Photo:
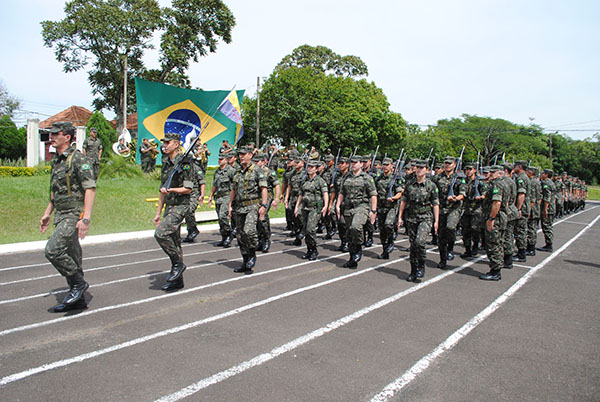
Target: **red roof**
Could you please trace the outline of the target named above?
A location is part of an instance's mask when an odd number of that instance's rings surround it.
[[[130,131],[137,131],[138,126],[137,113],[135,113],[127,116],[127,129]],[[114,129],[116,129],[117,125],[116,119],[109,122]]]
[[[86,126],[88,123],[93,113],[87,109],[83,107],[77,106],[72,106],[39,123],[39,128],[51,128],[53,123],[58,122],[71,122],[75,126]]]

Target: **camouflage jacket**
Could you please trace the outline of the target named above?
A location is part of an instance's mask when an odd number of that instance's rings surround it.
[[[290,200],[296,200],[297,198],[300,194],[302,182],[302,178],[304,174],[304,170],[299,171],[295,170],[294,169],[294,174],[290,177],[289,181],[290,193]]]
[[[509,176],[503,176],[502,179],[504,183],[505,191],[505,196],[507,199],[508,204],[507,215],[508,221],[513,221],[518,219],[518,211],[515,205],[515,202],[517,194],[517,187],[515,181]]]
[[[86,153],[85,157],[87,158],[90,163],[99,163],[99,154],[102,149],[102,144],[99,138],[94,139],[90,136],[85,139],[83,143],[82,148]]]
[[[521,208],[521,214],[523,218],[527,218],[530,213],[530,189],[529,191],[530,184],[530,180],[525,172],[521,172],[516,178],[517,196],[521,194],[525,194],[525,198]]]
[[[542,196],[541,182],[535,177],[529,179],[530,181],[530,196],[529,194],[530,206],[532,202],[534,204],[531,208],[530,218],[535,219],[540,219],[540,203]]]
[[[274,190],[276,186],[280,184],[277,175],[276,170],[271,169],[266,166],[263,167],[264,172],[267,182],[267,188],[269,199],[271,202],[273,200],[274,196]]]
[[[212,186],[215,188],[214,197],[215,200],[227,196],[229,196],[232,188],[233,179],[235,174],[234,168],[227,164],[224,168],[220,168],[216,169],[214,173],[213,182]]]
[[[315,175],[313,178],[307,177],[306,181],[302,184],[301,190],[302,200],[302,208],[307,210],[316,208],[321,209],[323,206],[323,194],[328,192],[328,186],[324,179],[320,175]]]
[[[555,190],[554,183],[549,179],[545,179],[547,180],[542,180],[541,184],[542,190],[542,209],[545,202],[549,203],[548,208],[548,214],[551,215],[555,214]]]
[[[485,199],[483,205],[483,215],[486,220],[490,217],[494,201],[500,201],[500,208],[496,218],[500,226],[505,226],[508,220],[509,196],[509,190],[506,183],[501,176],[500,177],[489,181]]]
[[[361,207],[370,207],[370,197],[378,195],[375,186],[374,179],[365,172],[361,172],[357,175],[355,175],[351,171],[344,179],[340,191],[344,198],[344,206],[349,209]]]
[[[440,174],[435,176],[435,182],[437,185],[439,193],[440,210],[440,214],[447,214],[450,210],[462,208],[463,201],[449,202],[448,200],[448,196],[450,189],[450,184],[452,180],[452,176],[448,176],[445,171]],[[457,177],[453,190],[455,196],[461,195],[466,196],[466,183],[464,177]]]
[[[403,214],[403,218],[405,221],[415,223],[430,220],[433,218],[432,206],[440,204],[438,195],[439,193],[438,187],[430,179],[426,179],[421,183],[415,180],[406,185],[402,196],[401,201],[406,203]]]
[[[50,200],[53,204],[56,212],[54,218],[55,224],[64,218],[74,215],[79,216],[83,210],[85,190],[95,188],[96,184],[93,178],[91,167],[84,155],[79,151],[75,149],[74,145],[70,145],[61,155],[56,154],[52,161],[50,189]]]
[[[378,197],[378,210],[387,209],[393,208],[398,205],[398,201],[390,202],[387,200],[388,188],[392,179],[396,182],[392,186],[392,196],[404,190],[403,183],[402,185],[401,181],[394,177],[395,176],[392,172],[387,176],[383,173],[375,179],[375,183]]]
[[[254,208],[258,208],[258,206],[261,201],[261,188],[266,188],[268,185],[263,169],[258,168],[254,163],[250,163],[247,168],[236,172],[233,181],[233,189],[235,193],[236,212],[242,214],[247,213]]]
[[[171,183],[171,188],[176,188],[183,187],[193,189],[194,187],[194,171],[191,163],[186,162],[181,165],[181,169],[175,174]],[[165,154],[162,159],[161,178],[161,188],[167,180],[172,171],[183,157],[184,156],[178,153],[172,161],[169,156]],[[165,198],[165,205],[179,205],[189,203],[190,194],[182,194],[168,193]]]
[[[483,204],[484,199],[476,200],[475,180],[470,180],[467,178],[465,178],[465,188],[466,194],[463,205],[464,210],[464,214],[468,215],[472,215],[475,211],[481,208]],[[478,189],[480,196],[484,196],[487,191],[487,185],[485,181],[480,179],[478,185]]]

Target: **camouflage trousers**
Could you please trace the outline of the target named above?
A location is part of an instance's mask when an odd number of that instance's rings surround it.
[[[142,159],[141,164],[142,170],[147,173],[154,171],[155,167],[155,159],[149,158],[145,158],[147,159]]]
[[[219,229],[220,233],[222,237],[226,237],[230,235],[232,231],[232,228],[229,220],[228,211],[228,206],[230,199],[229,195],[215,199],[215,207],[218,219]]]
[[[564,202],[562,198],[556,200],[556,213],[555,215],[559,217],[563,215],[564,207]]]
[[[237,213],[236,216],[237,240],[242,255],[251,255],[256,249],[258,242],[257,222],[259,218],[258,205],[253,206],[248,208],[248,212],[244,213]]]
[[[446,260],[449,251],[453,249],[456,238],[456,231],[460,218],[461,209],[451,209],[448,213],[439,215],[439,233],[438,242],[440,258],[442,260]]]
[[[79,242],[77,224],[78,220],[77,216],[65,218],[55,223],[56,227],[49,239],[45,248],[45,256],[52,264],[61,275],[66,277],[71,276],[79,272],[83,273],[82,266],[82,250]]]
[[[460,220],[461,222],[463,244],[466,250],[471,250],[472,246],[479,243],[480,239],[480,235],[483,222],[482,210],[476,210],[471,213],[464,213]]]
[[[327,232],[330,233],[336,228],[336,215],[333,213],[331,213],[322,218]]]
[[[300,232],[302,228],[302,224],[300,218],[295,216],[294,211],[295,213],[295,208],[298,198],[297,196],[290,196],[288,203],[288,208],[286,208],[286,218],[289,226],[292,232],[296,234]]]
[[[405,221],[410,244],[410,252],[409,256],[411,267],[417,268],[418,267],[424,267],[426,255],[426,251],[427,239],[432,229],[432,222],[430,218],[422,221]]]
[[[99,174],[99,172],[100,162],[98,161],[91,164],[92,170],[93,179],[96,181],[97,181]]]
[[[396,224],[396,220],[398,212],[397,208],[379,208],[377,213],[378,223],[379,221],[380,239],[383,246],[393,243],[394,228]]]
[[[347,230],[346,221],[344,216],[345,212],[345,208],[342,206],[340,206],[340,213],[341,219],[339,219],[337,223],[338,225],[338,232],[340,239],[343,243],[347,241]]]
[[[317,207],[311,208],[303,208],[299,214],[305,233],[305,243],[308,248],[316,248],[317,244],[316,230],[321,214],[321,209]]]
[[[507,229],[501,225],[499,220],[496,220],[492,232],[485,229],[486,243],[486,251],[489,262],[490,271],[499,271],[503,268],[504,262],[504,233]]]
[[[515,242],[517,249],[521,250],[527,248],[527,239],[528,221],[526,217],[521,217],[515,221],[513,230]]]
[[[268,207],[265,213],[265,216],[263,220],[258,219],[257,226],[258,235],[258,239],[262,241],[270,239],[271,235],[271,229],[270,224],[269,213],[271,208],[272,200],[267,203]]]
[[[369,210],[368,206],[362,207],[361,206],[354,208],[344,210],[344,216],[346,227],[346,241],[348,242],[350,251],[355,252],[359,251],[364,241],[364,234],[363,229],[369,217]]]
[[[196,222],[195,213],[199,203],[198,196],[199,198],[199,194],[195,192],[191,192],[190,197],[189,210],[185,216],[185,220],[188,234],[198,231]]]
[[[537,242],[537,230],[539,227],[539,218],[530,218],[527,222],[527,243],[528,247],[535,247],[535,246]]]
[[[189,204],[183,204],[179,205],[166,205],[163,218],[156,229],[154,236],[159,245],[168,256],[173,264],[183,261],[183,254],[181,246],[180,228],[189,208]]]
[[[546,244],[551,245],[553,244],[553,227],[554,215],[553,215],[548,214],[546,218],[541,218],[541,227],[545,238]]]
[[[503,234],[503,239],[504,243],[503,247],[505,255],[512,255],[514,246],[514,233],[515,225],[517,221],[515,220],[511,220],[507,222],[506,227]]]

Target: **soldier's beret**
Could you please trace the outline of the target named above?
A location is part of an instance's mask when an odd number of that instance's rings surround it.
[[[549,176],[553,176],[553,170],[549,169],[544,169],[543,172],[544,173],[548,175]]]
[[[411,161],[411,163],[416,167],[427,167],[427,162],[425,160],[416,159]]]
[[[450,163],[450,164],[455,162],[456,160],[456,158],[451,156],[446,156],[446,159],[445,157],[444,163]]]
[[[165,136],[160,140],[164,142],[174,140],[181,141],[181,135],[177,133],[165,133]]]
[[[346,157],[341,157],[338,159],[338,163],[348,163],[348,158]]]
[[[349,160],[352,162],[360,162],[362,161],[362,157],[359,155],[355,155]]]
[[[489,171],[491,172],[495,172],[502,171],[504,170],[503,166],[499,165],[493,165],[489,167]]]
[[[323,158],[324,161],[327,162],[331,161],[335,159],[333,155],[325,155]]]
[[[390,164],[393,162],[391,158],[387,158],[387,157],[383,159],[383,162],[382,160],[383,165]]]
[[[253,148],[248,146],[242,146],[238,148],[237,153],[241,155],[242,154],[246,154],[251,153],[253,152]]]

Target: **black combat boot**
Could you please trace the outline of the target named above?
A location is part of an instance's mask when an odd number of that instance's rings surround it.
[[[249,255],[248,258],[246,265],[246,266],[248,270],[252,270],[252,268],[254,268],[256,261],[256,254],[254,250],[252,250]]]
[[[256,245],[255,251],[261,251],[264,244],[264,239],[263,241],[262,239],[257,242],[257,247]]]
[[[535,245],[528,245],[526,252],[525,251],[526,256],[535,256],[536,254],[536,250]]]
[[[499,270],[492,270],[487,273],[479,276],[479,279],[483,280],[492,281],[497,281],[501,280],[501,271]]]
[[[551,243],[545,243],[547,244],[543,247],[542,248],[538,248],[539,251],[550,252],[551,252],[553,251],[553,247]]]
[[[312,252],[312,248],[308,246],[307,247],[307,252],[304,254],[303,254],[301,258],[304,259],[309,259],[310,255],[311,257]]]
[[[417,278],[417,268],[415,264],[411,263],[411,271],[409,275],[407,276],[406,281],[412,282],[416,282]]]
[[[366,237],[365,243],[365,247],[371,247],[373,244],[373,232],[369,231],[367,231],[366,234],[365,239]]]
[[[63,303],[60,303],[53,307],[53,312],[58,312],[56,313],[76,310],[80,310],[87,309],[87,304],[84,298],[81,298],[81,299],[74,303],[67,305]]]
[[[242,263],[240,267],[234,269],[234,272],[239,273],[243,272],[247,272],[249,269],[247,268],[247,264],[249,257],[249,255],[244,255],[244,254],[242,255],[243,259]]]
[[[316,246],[314,246],[311,251],[311,253],[308,258],[309,261],[315,261],[317,258],[319,254]]]
[[[513,261],[512,254],[508,254],[504,255],[504,263],[503,267],[509,269],[513,268]]]
[[[70,289],[64,299],[62,304],[67,305],[71,305],[77,302],[83,298],[85,292],[89,287],[88,283],[83,279],[83,275],[80,271],[75,274],[67,277],[67,281],[70,285]]]
[[[344,242],[342,248],[341,252],[349,252],[349,246],[348,242]]]
[[[469,247],[465,247],[465,249],[464,253],[463,253],[459,256],[464,259],[467,259],[472,257],[472,249]]]
[[[416,277],[419,278],[423,278],[424,276],[425,271],[425,267],[424,263],[420,263],[417,268],[416,273]]]
[[[188,233],[187,237],[182,240],[182,242],[187,243],[194,243],[195,238],[198,236],[199,232],[197,229],[196,230],[190,233]]]
[[[525,249],[518,249],[518,250],[517,254],[512,257],[513,261],[520,262],[526,262],[526,258]]]
[[[261,252],[266,253],[269,251],[271,243],[270,239],[266,239],[264,242]]]
[[[222,236],[221,240],[215,244],[216,247],[220,247],[224,246],[225,241],[227,237],[226,236]]]
[[[223,246],[224,248],[228,248],[230,247],[233,240],[234,236],[233,232],[227,236],[223,242]]]
[[[171,291],[181,289],[184,287],[184,283],[183,278],[181,275],[179,278],[173,281],[168,281],[160,288],[164,291]]]
[[[183,262],[182,261],[178,261],[178,262],[172,265],[171,270],[169,274],[166,279],[167,282],[172,282],[179,278],[187,268]]]

